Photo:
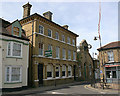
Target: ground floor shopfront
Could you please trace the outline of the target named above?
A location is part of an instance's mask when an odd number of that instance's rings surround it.
[[[118,83],[118,81],[120,78],[120,63],[107,63],[109,64],[105,64],[105,74],[106,82],[111,83]]]
[[[30,73],[33,74],[29,76],[33,76],[28,78],[32,78],[33,84],[36,87],[40,86],[44,86],[55,85],[55,86],[59,84],[69,83],[74,81],[75,73],[75,71],[76,61],[72,61],[56,59],[43,57],[37,57],[33,58],[32,72]]]

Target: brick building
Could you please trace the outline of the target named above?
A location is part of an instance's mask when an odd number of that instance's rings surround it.
[[[99,53],[100,65],[100,74],[102,80],[103,78],[103,74],[105,78],[107,83],[111,83],[115,84],[119,82],[118,81],[120,78],[120,41],[115,41],[117,42],[112,42],[108,44],[107,44],[104,46],[98,49]]]
[[[30,56],[29,65],[30,63],[29,72],[29,84],[33,83],[32,84],[32,85],[37,87],[41,85],[53,85],[71,82],[73,82],[75,73],[74,66],[77,64],[76,59],[76,50],[77,52],[76,43],[76,39],[78,36],[78,35],[69,30],[67,25],[61,26],[52,21],[52,13],[49,11],[44,13],[43,16],[40,15],[36,13],[31,15],[30,14],[30,10],[32,6],[32,5],[28,3],[24,5],[23,6],[24,10],[23,19],[20,20],[22,27],[26,32],[26,35],[29,37],[30,41]]]
[[[93,59],[90,54],[89,51],[89,44],[85,41],[87,40],[82,40],[79,47],[79,51],[77,53],[78,69],[78,79],[81,80],[85,80],[89,81],[94,77],[93,68],[94,68],[93,65]]]

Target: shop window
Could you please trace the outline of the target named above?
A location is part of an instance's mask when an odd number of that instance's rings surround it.
[[[68,77],[71,77],[72,75],[72,68],[69,64],[68,69]]]
[[[62,77],[65,77],[66,75],[66,66],[64,64],[62,67]]]
[[[116,71],[112,71],[112,78],[117,78],[116,73]]]
[[[52,78],[53,76],[53,66],[51,65],[47,65],[47,78]]]
[[[60,76],[60,67],[58,66],[57,65],[55,69],[56,73],[56,78],[59,78]]]

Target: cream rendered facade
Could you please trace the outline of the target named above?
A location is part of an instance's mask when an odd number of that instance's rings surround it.
[[[3,79],[1,80],[0,80],[2,84],[0,84],[1,87],[2,85],[2,88],[15,88],[20,87],[27,86],[28,70],[28,65],[29,49],[29,41],[24,40],[8,36],[6,36],[2,35],[2,40],[1,38],[0,42],[2,42],[2,47],[0,49],[1,52],[0,53],[2,53],[2,62],[0,62],[1,63],[3,64],[0,64],[0,69],[1,67],[0,72],[1,70],[0,74],[3,74],[1,75],[0,76],[1,76],[0,79]],[[6,79],[6,66],[13,66],[17,67],[15,66],[20,66],[21,68],[21,81],[19,82],[7,82]],[[7,50],[8,46],[8,42],[14,42],[18,43],[22,45],[22,57],[18,58],[20,57],[11,57],[9,56],[8,58],[7,54],[8,48]]]

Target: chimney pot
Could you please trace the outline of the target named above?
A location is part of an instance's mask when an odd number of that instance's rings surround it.
[[[52,15],[53,13],[49,11],[44,13],[43,12],[43,16],[49,20],[52,21]]]
[[[64,27],[65,29],[69,29],[67,28],[70,26],[66,25],[61,26]]]
[[[30,10],[32,6],[33,5],[29,4],[29,1],[27,4],[23,5],[24,12],[23,13],[23,18],[28,17],[30,14]]]

